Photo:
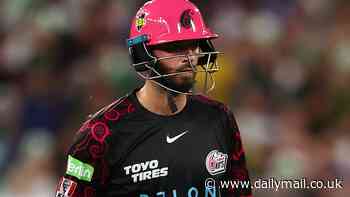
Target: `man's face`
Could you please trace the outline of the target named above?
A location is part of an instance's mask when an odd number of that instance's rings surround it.
[[[187,57],[185,56],[160,60],[159,63],[160,66],[158,70],[162,74],[167,74],[179,72],[184,72],[179,74],[172,76],[161,78],[159,82],[168,87],[182,92],[188,92],[193,86],[195,82],[195,77],[196,75],[191,66],[191,65],[196,66],[198,62],[198,56],[191,56],[200,52],[200,49],[198,45],[198,41],[181,41],[183,42],[178,42],[159,45],[152,48],[153,55],[157,57],[157,58],[168,57],[179,55],[188,55]]]

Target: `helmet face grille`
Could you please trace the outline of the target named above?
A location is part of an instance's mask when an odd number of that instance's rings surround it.
[[[148,51],[145,45],[146,44],[140,43],[142,44],[137,44],[131,47],[129,47],[129,52],[132,59],[133,64],[132,64],[134,68],[137,72],[141,72],[149,70],[150,69],[146,67],[145,64],[147,64],[153,67],[153,65],[155,61],[155,57],[151,56]]]
[[[132,57],[133,63],[132,65],[137,72],[143,79],[152,81],[158,85],[174,93],[186,94],[203,93],[207,93],[214,89],[215,85],[213,74],[221,69],[220,68],[217,62],[217,56],[222,53],[215,50],[213,46],[209,40],[203,40],[199,42],[199,46],[202,52],[195,54],[190,55],[186,54],[162,57],[158,58],[151,55],[151,53],[145,43],[140,43],[129,47],[130,54]],[[204,81],[202,90],[194,89],[189,90],[191,91],[186,92],[169,87],[161,83],[159,79],[166,78],[170,78],[174,76],[183,74],[185,72],[192,72],[201,77],[201,81]],[[160,60],[164,60],[176,58],[183,58],[185,57],[191,66],[191,70],[169,73],[163,73],[159,70],[157,66]],[[198,61],[197,65],[193,65],[191,60],[191,56],[198,56]]]

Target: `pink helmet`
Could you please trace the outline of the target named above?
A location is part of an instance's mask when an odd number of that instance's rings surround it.
[[[152,55],[150,47],[155,45],[180,41],[191,40],[196,40],[201,50],[201,54],[195,54],[200,57],[198,60],[198,65],[191,65],[193,72],[206,72],[206,82],[208,77],[212,85],[209,90],[213,89],[215,84],[211,74],[219,70],[216,59],[220,52],[216,52],[210,40],[219,36],[206,27],[201,14],[198,8],[188,0],[151,0],[144,4],[138,11],[132,22],[129,39],[127,41],[130,55],[132,59],[132,64],[136,71],[142,78],[151,80],[166,89],[178,93],[184,93],[165,86],[160,80],[180,73],[161,73],[159,70],[159,59],[176,58],[179,56],[174,56],[158,58]],[[147,71],[148,75],[143,75],[144,71]],[[190,57],[186,54],[180,56]]]
[[[140,8],[132,22],[130,33],[130,39],[143,35],[147,35],[148,39],[147,45],[154,45],[176,41],[188,40],[209,39],[218,37],[218,35],[211,32],[206,26],[199,10],[195,5],[188,0],[153,0],[144,4],[144,6]]]

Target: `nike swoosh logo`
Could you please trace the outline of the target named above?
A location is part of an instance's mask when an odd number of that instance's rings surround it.
[[[168,142],[166,143],[170,143],[169,144],[174,142],[181,137],[187,133],[188,132],[186,129],[186,131],[176,136],[172,137],[167,136],[166,141]]]

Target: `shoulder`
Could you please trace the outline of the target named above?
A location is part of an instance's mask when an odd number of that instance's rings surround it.
[[[229,107],[225,104],[217,100],[210,98],[209,97],[205,95],[200,94],[198,95],[194,95],[193,94],[192,99],[194,103],[194,104],[200,106],[201,108],[218,111],[219,113],[223,113],[227,114],[232,113]]]
[[[115,100],[115,101],[108,105],[104,107],[95,113],[88,116],[88,119],[83,123],[78,131],[78,133],[90,132],[91,133],[95,136],[106,136],[110,134],[111,132],[110,128],[112,124],[116,124],[120,121],[127,115],[134,112],[135,111],[135,107],[133,103],[131,101],[130,96],[129,94],[122,97]]]
[[[102,120],[106,122],[113,121],[117,121],[122,118],[122,116],[135,111],[135,107],[130,98],[130,94],[128,94],[116,100],[110,104],[104,107],[95,113],[91,115],[89,115],[89,118],[92,119]]]
[[[233,127],[237,128],[237,124],[233,113],[229,106],[221,102],[208,97],[204,95],[194,95],[192,98],[194,105],[197,105],[197,109],[198,108],[208,114],[211,114],[211,117],[218,118],[225,124],[229,124],[229,125],[233,124]]]
[[[92,115],[89,115],[88,119],[84,122],[82,124],[76,133],[75,138],[72,144],[69,149],[69,154],[74,156],[85,161],[93,161],[101,157],[106,153],[111,141],[111,137],[113,133],[112,125],[116,124],[124,118],[128,114],[134,112],[134,106],[130,100],[128,95],[127,95],[118,99],[109,105],[105,106],[100,110]]]

